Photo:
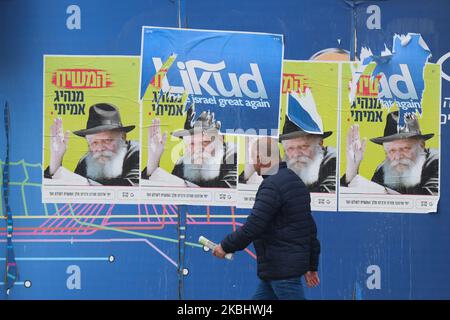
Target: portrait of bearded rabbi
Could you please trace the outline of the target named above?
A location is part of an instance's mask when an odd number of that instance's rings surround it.
[[[285,159],[288,168],[295,172],[302,180],[310,192],[321,193],[333,193],[336,189],[336,150],[332,147],[324,146],[324,139],[330,136],[333,133],[329,130],[322,133],[309,133],[304,131],[301,127],[297,125],[286,116],[282,133],[279,138],[285,152]]]
[[[89,151],[79,160],[74,173],[94,181],[99,184],[103,185],[124,186],[133,186],[139,184],[139,144],[135,141],[131,141],[127,140],[127,133],[134,129],[134,125],[123,126],[118,108],[112,104],[106,103],[100,103],[91,106],[89,109],[89,115],[86,127],[87,128],[72,132],[77,136],[85,138],[87,142]],[[70,131],[63,132],[62,120],[57,118],[54,122],[50,129],[51,133],[50,142],[50,164],[44,173],[44,178],[52,178],[62,166],[63,159],[67,149]]]
[[[385,160],[378,166],[371,181],[387,188],[387,193],[434,195],[438,195],[439,187],[439,155],[436,149],[426,148],[425,142],[433,137],[434,133],[422,134],[416,114],[406,114],[404,120],[404,127],[399,127],[399,114],[397,110],[388,114],[384,132],[384,136],[370,139],[374,143],[383,146],[386,156]],[[361,140],[358,126],[354,125],[350,127],[347,136],[347,166],[345,175],[341,179],[341,186],[348,186],[358,174],[360,165],[363,158],[366,146],[366,139]]]
[[[195,106],[192,104],[186,113],[186,117],[183,129],[172,132],[172,136],[183,140],[184,146],[184,153],[178,160],[172,159],[175,164],[171,174],[176,176],[190,183],[186,186],[193,187],[226,188],[235,188],[237,181],[237,152],[236,147],[233,143],[224,141],[224,137],[220,132],[221,123],[215,119],[215,112],[203,111],[196,120]],[[161,135],[161,123],[159,118],[154,118],[148,132],[148,159],[146,168],[141,172],[141,179],[149,179],[152,175],[160,166],[160,161],[165,148],[167,137],[167,132]]]

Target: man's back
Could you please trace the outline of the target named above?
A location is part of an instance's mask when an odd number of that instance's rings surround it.
[[[258,190],[253,209],[246,222],[237,232],[226,237],[221,244],[224,252],[233,252],[244,248],[253,240],[257,254],[258,270],[258,276],[263,279],[283,279],[300,276],[309,271],[317,271],[318,259],[320,251],[320,244],[316,237],[316,226],[310,212],[310,194],[302,181],[294,172],[287,168],[285,163],[281,163],[277,173],[266,177]]]

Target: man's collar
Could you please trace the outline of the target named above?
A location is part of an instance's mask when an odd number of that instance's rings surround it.
[[[286,162],[283,161],[278,164],[278,166],[276,165],[273,166],[268,170],[266,174],[262,175],[262,176],[264,179],[268,177],[277,173],[280,169],[287,168],[287,166]]]

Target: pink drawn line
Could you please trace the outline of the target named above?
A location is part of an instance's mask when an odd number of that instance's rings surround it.
[[[165,212],[170,215],[170,212],[167,210],[168,206],[170,210],[171,205],[164,205],[164,207],[166,211]],[[169,217],[170,222],[171,221],[173,221],[175,220],[171,217]],[[173,210],[172,211],[173,213]]]
[[[139,203],[138,205],[138,210],[139,222],[141,222],[141,207]]]
[[[60,216],[65,216],[70,217],[71,215],[71,208],[69,204],[65,204],[67,205],[63,206],[67,208],[63,211],[65,212],[60,213]],[[53,219],[53,221],[49,224],[44,227],[48,227],[46,228],[54,227],[54,225],[59,223],[62,221],[66,221],[67,219],[67,218],[65,219]],[[83,205],[81,204],[77,204],[76,206],[72,208],[73,211],[77,210]],[[86,204],[82,207],[84,208],[89,205]],[[49,220],[51,220],[50,218]]]
[[[163,209],[163,218],[164,216],[165,215],[170,215],[169,211],[168,211],[166,206],[164,204]],[[172,217],[166,217],[172,222],[174,222],[174,218],[173,220]]]
[[[172,214],[178,215],[178,209],[177,207],[173,205],[169,205],[169,207],[172,211]],[[191,218],[189,214],[186,215],[187,221],[191,221],[194,222],[196,221],[192,218]]]
[[[85,204],[78,212],[78,207],[74,207],[73,210],[77,217],[78,217],[88,212],[93,205],[91,204]],[[51,230],[50,233],[53,234],[63,235],[69,233],[71,233],[70,232],[62,230]],[[68,225],[64,226],[67,228],[69,228],[69,226],[75,223],[76,225],[76,220],[73,219],[73,216],[71,216],[67,218],[68,219],[70,218],[69,222],[68,220]],[[61,223],[56,227],[58,227],[63,223]],[[63,222],[67,221],[64,219],[63,218]],[[70,209],[70,204],[69,207]]]
[[[91,216],[95,211],[98,208],[99,204],[91,204],[87,209],[82,212],[76,213],[75,217],[72,217],[73,221],[73,223],[78,224],[79,228],[78,229],[70,230],[69,230],[63,233],[67,234],[80,234],[80,232],[83,227],[82,223],[85,217],[87,218]],[[83,230],[83,234],[84,232],[86,230]]]
[[[177,215],[178,215],[178,211],[177,207],[173,205],[169,205],[170,209],[172,210],[172,214]],[[189,215],[187,215],[188,220],[189,219]]]
[[[78,213],[78,208],[73,208],[73,210],[77,217],[89,211],[89,209],[93,206],[91,205],[84,205]],[[55,227],[57,228],[61,226],[63,222],[67,222],[65,221],[70,218],[70,220],[68,220],[68,225],[64,226],[68,228],[70,224],[76,223],[76,220],[73,220],[72,214],[71,216],[66,219],[61,219],[62,221]],[[58,233],[58,231],[56,230],[54,230],[50,233]],[[60,230],[59,233],[61,233],[64,231]]]
[[[162,215],[170,215],[170,214],[167,209],[167,207],[172,208],[170,205],[161,205],[161,207],[163,211]],[[157,215],[158,221],[161,221],[160,217],[159,219],[159,214],[157,209],[155,205],[152,205],[155,215]],[[165,219],[169,219],[170,221],[174,221],[172,217],[168,217]],[[176,215],[177,215],[177,213],[176,211],[172,209],[172,213]]]
[[[87,230],[71,230],[66,231],[60,230],[58,233],[58,230],[47,230],[41,231],[43,235],[48,235],[61,236],[73,234],[84,235],[91,235],[97,232],[99,229],[94,229],[89,231]],[[86,213],[90,210],[93,205],[85,204],[82,209],[78,212],[76,217],[80,220],[83,220],[80,216],[85,217]],[[22,235],[30,235],[29,232],[15,232],[15,236]],[[73,208],[74,213],[82,205],[80,204]],[[94,215],[96,210],[99,205],[98,203],[92,211]],[[31,235],[35,235],[38,234],[39,230],[35,230]],[[96,216],[101,210],[105,205],[103,204],[99,211],[98,209]],[[83,227],[77,220],[72,220],[80,224],[80,229]],[[58,222],[58,219],[53,219],[54,221]],[[65,221],[70,217],[61,220]],[[97,218],[93,217],[92,222]],[[91,218],[91,216],[88,216],[87,219]],[[70,206],[68,206],[68,210],[70,210]],[[59,227],[62,223],[59,223],[58,226]],[[70,220],[69,224],[73,222]],[[46,227],[50,229],[50,226]],[[73,219],[72,215],[70,218]],[[66,210],[64,214],[68,211]],[[50,224],[51,225],[54,223]]]
[[[77,217],[83,216],[85,214],[92,208],[93,204],[90,204],[87,208],[86,206],[79,212],[74,212]],[[71,227],[75,227],[77,225],[78,221],[72,218],[68,225],[64,226],[68,228]]]
[[[236,222],[235,223],[231,222],[213,222],[201,221],[197,221],[195,222],[187,222],[188,225],[231,225],[235,224],[236,225],[241,226],[244,224]]]
[[[129,222],[111,222],[107,223],[107,226],[114,225],[138,225],[143,226],[141,225],[147,226],[151,226],[156,225],[161,226],[165,225],[176,224],[176,222],[166,222],[161,224],[161,223],[154,221],[156,222],[149,222],[151,223],[143,222],[131,222],[127,221]]]
[[[157,225],[162,226],[166,224],[164,220],[162,224],[161,225],[160,220],[158,216],[158,222],[150,222],[149,218],[148,221],[149,222],[143,221],[142,222],[140,218],[139,221],[135,221],[121,222],[122,221],[114,222],[108,222],[107,226],[108,225]],[[148,217],[148,209],[146,205],[145,208],[145,209],[147,217]],[[156,208],[155,211],[156,213]]]
[[[94,215],[89,223],[92,224],[95,222],[97,216],[100,215],[100,214],[105,206],[106,206],[106,204],[102,204],[102,205],[97,211],[95,214],[95,218]]]
[[[145,204],[144,207],[146,212],[147,220],[148,221],[141,221],[141,219],[138,220],[140,221],[122,222],[108,222],[107,226],[108,225],[154,225],[163,226],[167,224],[172,224],[165,221],[164,217],[162,221],[162,223],[155,205],[152,205],[154,210],[154,212],[157,217],[158,222],[152,222],[149,218],[149,213],[148,208]],[[163,217],[167,212],[166,208],[164,206],[163,209]]]
[[[233,223],[233,222],[213,222],[199,221],[197,222],[187,222],[188,225],[233,225]],[[23,236],[36,235],[36,233],[34,232],[23,232],[15,231],[14,234],[16,236]],[[85,227],[88,228],[93,228],[95,229],[90,231],[84,230],[86,231],[82,234],[79,235],[91,235],[95,233],[100,230],[102,230],[100,228],[90,227]],[[58,236],[74,234],[70,231],[66,232],[57,234]],[[167,222],[164,224],[169,225],[175,225],[178,223],[176,222]],[[238,222],[234,222],[235,226],[242,226],[243,224]],[[6,233],[0,233],[0,236],[6,236]],[[151,224],[158,224],[155,222]],[[46,234],[49,235],[51,234]]]
[[[93,208],[92,213],[90,216],[86,216],[85,220],[83,221],[81,220],[83,219],[78,219],[78,221],[82,226],[84,221],[85,224],[86,222],[90,223],[91,224],[95,221],[95,217],[89,222],[88,221],[90,217],[91,217],[97,212],[96,216],[100,212],[105,205],[104,203],[97,211],[97,209],[99,205],[98,204]],[[92,231],[78,229],[80,230],[74,230],[73,234],[78,234],[76,235],[83,234],[87,234],[91,232]],[[96,231],[97,230],[93,230],[95,234]]]
[[[80,214],[83,212],[87,211],[90,206],[89,204],[84,204],[86,205],[78,205],[71,208],[71,205],[68,205],[68,211],[67,218],[65,219],[58,219],[61,220],[56,222],[60,222],[54,227],[56,228],[60,227],[64,222],[72,223],[73,222],[72,217],[72,210],[76,215]]]
[[[102,220],[101,225],[107,225],[109,217],[108,219],[108,217],[112,215],[112,211],[115,206],[114,203],[112,206],[111,204],[107,212],[106,217]]]
[[[83,226],[80,223],[87,214],[91,215],[95,210],[98,206],[98,204],[94,205],[95,204],[91,204],[82,212],[76,212],[76,213],[75,217],[78,219],[74,219],[74,217],[72,217],[74,223],[79,225],[79,228],[75,230],[69,230],[62,233],[66,234],[71,234],[71,233],[75,234],[79,234],[80,231]]]
[[[156,215],[157,215],[158,222],[161,222],[161,220],[158,214],[158,210],[157,210],[155,205],[152,205],[153,209],[153,211],[155,214]],[[145,206],[145,210],[148,217],[149,214],[148,209],[148,206]]]
[[[50,228],[54,225],[58,223],[60,219],[49,219],[45,221],[40,227]],[[67,208],[62,212],[61,213],[62,209],[58,210],[59,214],[60,212],[59,216],[62,216],[69,215],[70,211],[70,207],[67,204],[63,206],[63,208]],[[50,220],[53,220],[50,224],[46,225]],[[44,234],[47,232],[45,231],[40,232]],[[80,204],[76,206],[78,207],[77,208],[82,205]],[[66,219],[62,219],[60,220],[64,220]],[[38,230],[37,233],[39,232]]]
[[[53,223],[55,223],[55,219],[50,218],[46,220],[38,227],[46,227],[46,224],[50,222]],[[56,213],[55,212],[54,216],[60,215],[62,210],[63,210],[67,207],[69,206],[66,203],[63,207],[59,208],[58,209]]]
[[[150,215],[148,213],[148,206],[145,204],[141,205],[143,206],[145,210],[145,214],[147,215],[147,222],[149,223],[151,222],[150,217]],[[158,221],[162,221],[160,220],[158,215],[156,215],[156,219],[157,217]],[[153,211],[156,212],[156,210]]]
[[[170,210],[171,208],[172,214],[178,215],[176,214],[178,214],[177,207],[173,205],[169,205]]]

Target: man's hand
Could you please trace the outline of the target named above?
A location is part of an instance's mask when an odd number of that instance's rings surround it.
[[[317,271],[309,271],[303,276],[305,276],[307,287],[309,288],[318,286],[320,283],[320,279],[319,279]]]
[[[58,118],[54,120],[54,124],[50,128],[50,159],[49,172],[52,176],[62,165],[62,161],[67,148],[69,136],[70,131],[66,131],[63,135],[62,118]]]
[[[346,144],[347,165],[346,172],[346,182],[350,183],[354,177],[358,174],[360,164],[363,158],[366,146],[366,139],[360,140],[359,125],[352,125],[347,133]]]
[[[167,131],[161,136],[161,129],[159,117],[152,120],[152,125],[148,129],[148,150],[147,171],[146,173],[149,177],[159,166],[161,157],[164,151],[167,138]]]
[[[221,259],[224,259],[226,254],[226,252],[224,252],[220,244],[218,244],[214,249],[212,252],[213,255]]]

